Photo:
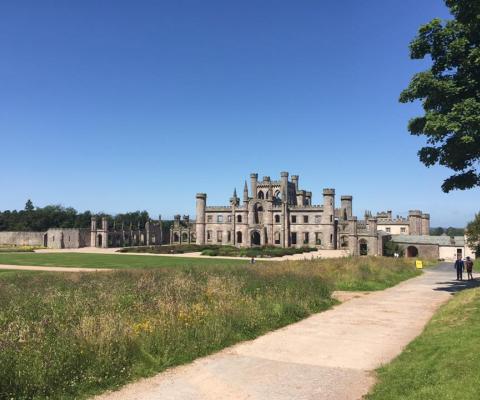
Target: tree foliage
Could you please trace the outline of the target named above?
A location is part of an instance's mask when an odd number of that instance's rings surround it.
[[[430,228],[430,235],[435,236],[440,236],[444,234],[448,236],[463,236],[465,232],[466,231],[462,228],[449,227],[447,228],[440,227]]]
[[[480,251],[480,213],[477,213],[472,221],[468,223],[466,230],[466,235],[467,243],[471,249],[475,249],[477,253]]]
[[[428,142],[418,153],[421,162],[428,167],[437,164],[447,167],[455,172],[442,183],[442,191],[448,192],[454,189],[464,189],[480,186],[480,46],[480,0],[444,0],[455,19],[442,22],[439,18],[420,27],[418,34],[410,44],[410,59],[423,59],[428,56],[432,59],[432,65],[430,69],[414,75],[408,87],[400,95],[400,102],[422,101],[425,114],[409,121],[408,129],[412,135],[425,136]]]
[[[0,231],[45,231],[51,228],[86,228],[90,227],[91,217],[95,215],[99,218],[106,216],[110,226],[115,223],[119,228],[123,222],[125,228],[131,226],[135,228],[138,226],[143,227],[150,217],[147,211],[137,211],[114,215],[102,213],[94,214],[90,211],[80,212],[71,207],[64,207],[60,205],[48,205],[44,207],[34,207],[32,201],[28,200],[25,206],[24,210],[7,210],[0,213]]]

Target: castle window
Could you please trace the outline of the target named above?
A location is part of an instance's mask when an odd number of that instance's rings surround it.
[[[303,216],[303,221],[304,223],[308,223],[309,219],[310,218],[306,215]]]
[[[309,242],[309,234],[308,232],[304,232],[304,237],[303,244],[308,244]]]
[[[187,242],[188,240],[188,235],[187,233],[183,233],[182,236],[182,240],[183,242]]]
[[[264,195],[263,191],[259,191],[258,194],[258,198],[260,199],[264,199]]]
[[[179,241],[179,237],[178,233],[174,233],[173,237],[173,241],[176,242],[178,242]]]
[[[330,215],[330,222],[333,222],[333,215]]]
[[[291,221],[293,222],[291,223],[296,223],[297,221],[296,220],[296,216],[294,215],[292,215]]]
[[[275,217],[275,223],[280,223],[280,215],[276,214]]]
[[[222,231],[217,231],[217,242],[220,243],[222,242]]]
[[[390,233],[391,232],[391,228],[389,227],[387,227],[386,230],[387,233]]]
[[[293,244],[297,244],[297,234],[296,232],[292,232],[291,235],[291,243]]]
[[[401,228],[401,233],[405,233],[406,232],[406,228],[404,227]]]
[[[316,224],[320,224],[321,222],[321,217],[320,215],[316,215],[315,218],[315,222]]]
[[[242,221],[242,216],[241,215],[237,215],[237,222],[241,223]]]
[[[212,215],[208,215],[207,218],[207,222],[212,222]]]
[[[330,234],[330,243],[333,243],[333,234]]]
[[[219,223],[223,223],[223,215],[218,215],[217,218],[217,222]]]
[[[230,224],[232,221],[232,216],[230,215],[227,216],[227,220]]]
[[[240,232],[237,232],[237,238],[236,242],[240,244],[242,243],[242,232],[238,231]]]
[[[321,245],[321,234],[320,232],[316,232],[315,235],[315,241],[316,245]]]
[[[227,231],[227,242],[230,243],[231,241],[231,231]]]
[[[280,244],[280,232],[275,232],[274,236],[274,240],[275,244]]]
[[[212,231],[208,230],[210,231],[207,231],[207,241],[211,241],[212,239]]]

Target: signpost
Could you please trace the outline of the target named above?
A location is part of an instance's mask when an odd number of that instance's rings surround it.
[[[423,269],[423,262],[420,260],[416,260],[415,265],[416,263],[416,268],[419,269]]]

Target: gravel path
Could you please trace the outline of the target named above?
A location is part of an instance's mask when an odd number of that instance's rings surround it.
[[[0,264],[0,270],[13,270],[36,271],[40,271],[63,272],[93,272],[106,271],[110,271],[113,269],[101,268],[103,269],[91,268],[65,267],[41,266],[24,266],[18,265]]]
[[[253,340],[239,344],[185,366],[174,368],[150,378],[130,384],[118,391],[97,396],[95,400],[168,400],[273,399],[278,400],[299,399],[346,400],[359,399],[368,392],[374,381],[373,371],[399,354],[406,345],[420,333],[438,307],[449,298],[456,286],[451,265],[442,265],[436,268],[428,270],[421,276],[402,283],[392,288],[362,296],[356,296],[339,306]]]

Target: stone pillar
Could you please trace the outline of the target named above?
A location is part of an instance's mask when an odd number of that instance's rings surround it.
[[[359,255],[358,248],[357,225],[357,217],[350,217],[348,221],[349,227],[349,249],[352,256]]]
[[[108,246],[108,222],[106,217],[102,217],[102,232],[103,230],[102,237],[102,248],[107,248]]]
[[[322,224],[324,228],[324,232],[325,246],[326,249],[335,249],[335,189],[325,188],[327,189],[323,189],[323,195],[324,199],[322,219]]]
[[[205,245],[205,217],[206,203],[207,197],[206,193],[197,193],[196,198],[196,244],[201,245]]]
[[[91,217],[91,227],[90,246],[92,247],[96,247],[97,228],[97,221],[96,217]]]
[[[299,176],[297,175],[292,175],[291,178],[292,183],[295,185],[295,191],[298,191],[299,189]]]
[[[151,243],[151,238],[150,225],[150,221],[147,221],[145,224],[145,239],[146,243],[145,243],[148,247]]]
[[[289,176],[288,172],[284,172],[281,172],[281,191],[282,201],[286,203],[288,203],[288,176]]]

